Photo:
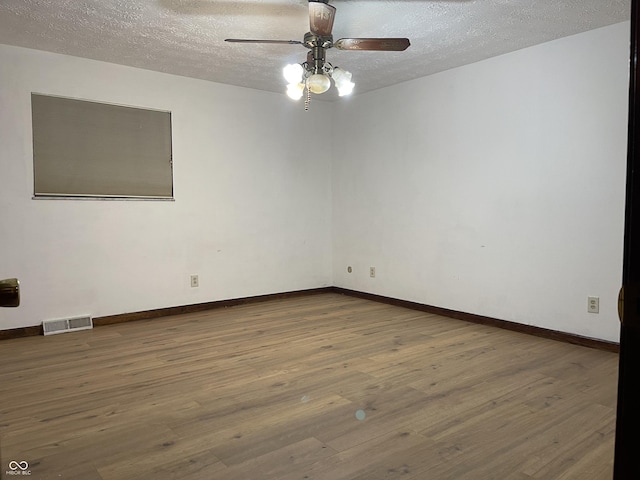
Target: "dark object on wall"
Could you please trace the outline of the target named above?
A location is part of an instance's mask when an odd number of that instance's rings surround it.
[[[0,280],[0,307],[18,307],[20,303],[20,294],[19,281],[15,277],[10,279]]]
[[[630,72],[628,140],[626,199],[623,270],[621,302],[621,324],[617,411],[614,468],[613,480],[628,480],[640,478],[640,460],[638,456],[638,443],[640,427],[640,256],[640,169],[640,0],[631,0],[631,13]]]

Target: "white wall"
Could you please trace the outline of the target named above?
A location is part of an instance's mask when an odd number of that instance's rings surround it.
[[[338,286],[617,342],[619,329],[616,311],[617,288],[621,285],[627,114],[629,24],[625,22],[519,51],[363,95],[336,105],[334,113],[333,198],[333,249],[334,283]],[[586,313],[588,295],[600,296],[600,315]],[[376,266],[376,279],[369,278],[369,266]],[[355,270],[347,274],[348,264]]]
[[[43,319],[85,314],[96,316],[332,285],[614,341],[619,338],[615,299],[621,279],[627,113],[629,24],[625,22],[334,103],[315,102],[310,112],[278,95],[31,50],[0,45],[0,277],[18,276],[22,282],[23,303],[19,309],[0,309],[0,330],[39,324]],[[173,111],[175,202],[32,200],[30,95],[31,91]],[[318,156],[308,151],[308,141],[319,134],[333,140]],[[586,314],[586,297],[600,296],[600,315]],[[188,287],[191,273],[200,274],[200,288]],[[369,265],[377,267],[377,278],[368,278]]]
[[[0,45],[0,265],[0,278],[19,277],[22,288],[22,305],[17,309],[0,309],[0,330],[40,324],[41,320],[84,314],[97,316],[331,285],[331,208],[330,163],[325,156],[308,150],[310,128],[317,135],[330,137],[330,105],[316,101],[309,112],[280,95],[212,83],[72,57]],[[30,92],[42,93],[172,111],[175,202],[33,200]],[[189,287],[189,274],[199,274],[200,288]]]

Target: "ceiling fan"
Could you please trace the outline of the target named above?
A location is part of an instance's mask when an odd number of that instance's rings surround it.
[[[326,92],[330,87],[332,78],[340,96],[348,94],[353,90],[354,84],[351,80],[351,73],[338,67],[334,67],[326,61],[326,51],[334,47],[340,50],[386,51],[404,51],[411,45],[408,38],[342,38],[334,42],[332,32],[336,10],[334,6],[328,4],[328,0],[309,0],[309,19],[310,31],[305,34],[302,41],[292,40],[241,39],[228,38],[225,42],[242,43],[288,44],[302,45],[309,49],[305,63],[287,65],[283,71],[285,78],[289,83],[287,90],[287,95],[294,99],[302,98],[305,90],[307,94],[305,105],[307,110],[310,99],[310,93],[319,94]]]

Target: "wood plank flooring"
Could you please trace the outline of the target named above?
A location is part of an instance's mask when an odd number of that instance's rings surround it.
[[[9,463],[28,461],[32,479],[120,480],[124,479],[247,480],[368,480],[400,478],[404,480],[611,479],[612,473],[618,355],[336,294],[319,294],[110,326],[56,336],[19,338],[0,342],[0,477],[12,478]]]

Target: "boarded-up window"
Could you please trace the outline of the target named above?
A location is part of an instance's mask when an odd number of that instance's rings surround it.
[[[37,94],[32,94],[32,111],[34,166],[34,196],[173,198],[172,166],[171,112],[143,109]]]

